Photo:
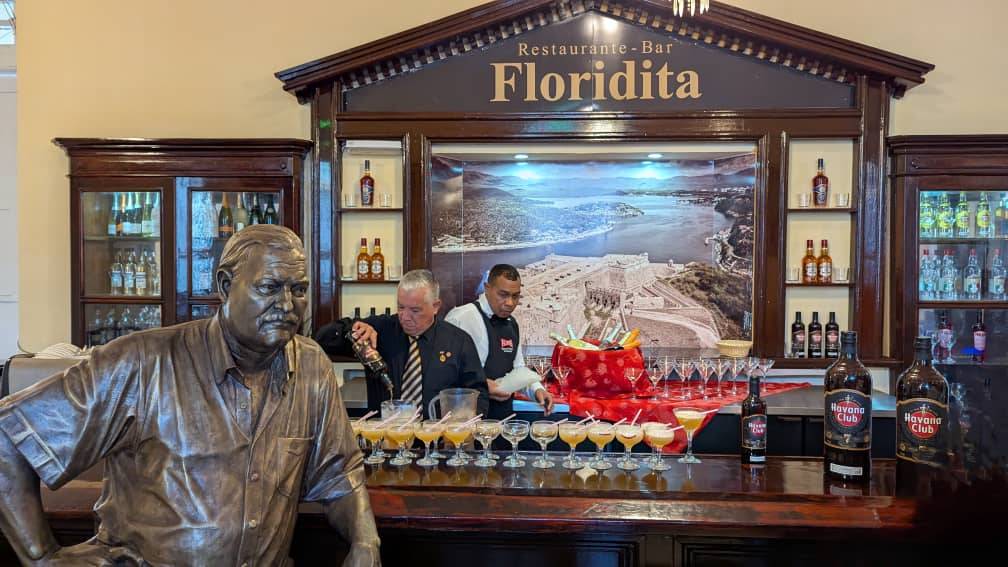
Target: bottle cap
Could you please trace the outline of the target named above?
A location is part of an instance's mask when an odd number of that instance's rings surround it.
[[[930,337],[926,336],[917,336],[914,341],[914,350],[922,350],[926,349],[929,353],[932,348],[932,341]]]

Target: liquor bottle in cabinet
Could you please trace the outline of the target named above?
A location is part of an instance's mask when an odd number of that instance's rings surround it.
[[[253,194],[252,201],[252,207],[249,213],[249,225],[254,225],[263,224],[261,207],[260,207],[258,194]]]
[[[958,201],[955,210],[954,219],[955,233],[958,238],[967,238],[971,236],[970,216],[970,212],[967,199],[965,192],[960,192]]]
[[[983,238],[989,238],[994,236],[994,226],[992,220],[991,209],[986,192],[980,192],[980,201],[977,207],[976,216],[976,236]]]
[[[234,232],[234,221],[232,212],[228,200],[227,193],[223,193],[220,210],[219,209],[217,222],[218,230],[218,236],[221,238],[229,238]]]
[[[806,253],[802,260],[802,284],[812,284],[817,283],[818,279],[817,277],[818,271],[817,259],[814,253],[813,239],[808,239],[806,243]]]
[[[793,358],[805,358],[806,354],[806,328],[802,320],[801,312],[796,312],[795,320],[791,325],[791,347],[790,351]]]
[[[812,182],[812,199],[814,207],[828,207],[829,203],[829,180],[824,171],[824,159],[819,157],[817,165],[817,173]]]
[[[832,282],[833,265],[831,256],[829,255],[828,244],[828,240],[824,239],[821,242],[821,248],[820,255],[817,260],[818,283],[823,284],[828,284]]]
[[[273,224],[271,225],[279,224],[279,218],[275,208],[274,207],[274,201],[272,196],[268,196],[268,202],[265,213],[263,216],[262,223],[265,224]]]
[[[364,172],[359,182],[361,205],[365,207],[371,207],[374,205],[375,181],[371,174],[370,160],[365,159],[364,162]]]
[[[244,193],[239,193],[237,200],[236,207],[234,211],[234,232],[236,233],[246,227],[249,222],[249,213],[245,205]]]
[[[967,264],[964,272],[963,287],[965,298],[969,300],[977,300],[981,299],[982,287],[982,273],[976,253],[976,249],[971,249]]]
[[[380,238],[375,238],[374,243],[373,252],[370,258],[370,277],[371,281],[385,281],[385,258],[381,250],[381,242]]]
[[[823,329],[819,319],[818,311],[812,312],[812,319],[808,326],[808,358],[823,358]]]
[[[1000,254],[1000,248],[994,250],[988,280],[988,291],[990,299],[1002,301],[1005,300],[1005,291],[1006,269]]]
[[[825,327],[825,354],[827,358],[838,358],[840,351],[840,335],[839,326],[836,320],[836,313],[831,311],[829,314],[829,320]]]
[[[871,475],[872,391],[872,376],[857,357],[857,334],[851,330],[841,333],[841,355],[827,370],[824,380],[825,399],[824,404],[824,471],[826,475],[850,481],[866,482]]]
[[[367,238],[362,237],[360,241],[360,249],[356,259],[357,273],[357,281],[371,281],[371,256],[368,252]]]
[[[987,329],[984,323],[984,315],[982,309],[978,314],[977,322],[972,326],[973,352],[971,356],[972,360],[976,362],[984,362],[986,356],[987,344]]]

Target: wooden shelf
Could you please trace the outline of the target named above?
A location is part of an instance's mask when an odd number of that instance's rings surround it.
[[[85,295],[81,297],[83,303],[104,304],[161,304],[164,299],[160,296],[141,296],[119,295]]]
[[[816,358],[812,359],[804,358],[775,358],[774,369],[825,369],[837,359],[831,358]],[[881,359],[861,360],[862,364],[869,367],[901,368],[904,363],[900,360],[888,358]]]
[[[993,300],[963,300],[961,301],[918,301],[916,306],[920,309],[969,309],[974,308],[995,309],[999,308],[1008,309],[1008,300],[1003,300],[999,301]]]
[[[836,207],[824,207],[820,208],[814,207],[809,207],[805,208],[799,207],[788,208],[788,213],[801,213],[812,214],[835,213],[841,213],[845,214],[856,213],[858,209],[851,207],[844,208]]]
[[[797,282],[785,282],[786,287],[799,288],[817,288],[840,287],[853,287],[853,282],[836,282],[825,284],[808,284]]]
[[[137,243],[156,243],[161,241],[161,236],[144,236],[136,235],[122,236],[100,235],[96,235],[94,236],[85,236],[84,239],[87,242],[114,242]]]
[[[355,208],[341,208],[336,211],[338,214],[369,213],[402,212],[404,208],[398,207],[359,207]]]

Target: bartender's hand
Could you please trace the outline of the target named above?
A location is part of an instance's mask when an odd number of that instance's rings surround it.
[[[358,321],[353,324],[352,329],[353,335],[357,341],[364,340],[368,342],[372,347],[377,348],[377,332],[372,326],[362,321]]]
[[[359,543],[351,545],[349,553],[343,563],[343,567],[380,567],[381,563],[378,545]]]
[[[544,416],[547,416],[551,414],[554,408],[554,402],[552,394],[547,389],[540,389],[536,391],[535,396],[538,403],[544,407]]]
[[[497,384],[496,380],[487,378],[487,383],[490,400],[491,399],[496,401],[505,402],[511,398],[511,394],[503,391]]]

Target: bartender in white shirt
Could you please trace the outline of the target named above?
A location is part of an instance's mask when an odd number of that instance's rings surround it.
[[[464,330],[472,338],[487,378],[490,401],[488,418],[500,419],[511,414],[513,394],[503,392],[497,384],[497,380],[505,377],[522,378],[531,383],[523,392],[544,407],[544,414],[549,416],[554,406],[552,395],[543,386],[534,371],[526,367],[521,350],[518,323],[511,315],[518,304],[521,294],[520,276],[516,268],[507,264],[497,264],[490,270],[485,287],[485,292],[474,301],[454,308],[446,315],[445,320]]]

